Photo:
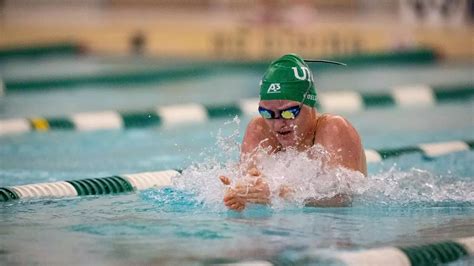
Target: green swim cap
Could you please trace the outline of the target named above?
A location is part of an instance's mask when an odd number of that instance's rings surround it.
[[[317,94],[315,88],[312,74],[308,66],[301,57],[295,54],[287,54],[272,62],[263,77],[260,86],[260,100],[290,100],[299,102],[303,101],[304,104],[313,107],[315,107]],[[308,92],[305,97],[307,90]]]

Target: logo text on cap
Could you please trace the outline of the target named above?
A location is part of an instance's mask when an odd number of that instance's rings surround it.
[[[312,81],[312,75],[310,70],[306,67],[301,67],[303,74],[301,77],[300,75],[297,67],[292,67],[294,74],[295,77],[300,80],[305,80]]]
[[[268,87],[267,93],[281,93],[280,88],[281,90],[280,83],[272,83],[271,85],[270,83],[269,89]]]

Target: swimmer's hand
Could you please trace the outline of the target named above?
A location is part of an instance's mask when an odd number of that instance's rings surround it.
[[[248,202],[260,204],[270,204],[270,190],[268,185],[266,181],[262,177],[258,177],[255,181],[248,183],[238,183],[235,188],[235,190],[239,196],[244,197],[246,200]]]
[[[261,173],[255,168],[249,169],[249,174],[253,177],[257,177],[253,181],[247,182],[238,182],[234,188],[227,188],[224,197],[224,204],[230,209],[238,211],[242,211],[245,207],[247,202],[254,203],[262,204],[266,204],[270,203],[270,190],[268,185],[264,179],[260,177]],[[231,185],[231,179],[225,176],[220,176],[219,178],[224,185]]]
[[[226,190],[223,201],[224,201],[225,206],[226,206],[230,209],[237,211],[241,211],[245,208],[246,204],[246,199],[240,196],[239,196],[235,190],[229,187]],[[229,186],[231,183],[231,179],[225,176],[220,176],[219,178],[224,185]]]
[[[238,195],[237,194],[234,190],[230,189],[228,189],[225,194],[224,199],[224,204],[230,209],[237,211],[241,211],[245,209],[246,205],[246,200],[245,198]]]

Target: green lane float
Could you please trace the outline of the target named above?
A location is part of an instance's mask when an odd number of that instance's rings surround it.
[[[0,202],[2,202],[19,199],[19,196],[13,191],[7,188],[0,188]]]

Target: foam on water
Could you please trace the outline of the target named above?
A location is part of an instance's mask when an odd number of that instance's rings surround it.
[[[436,206],[465,205],[472,206],[474,203],[474,182],[468,179],[462,180],[454,176],[446,176],[438,175],[422,169],[413,168],[409,171],[400,171],[395,166],[391,170],[373,175],[369,175],[366,182],[352,188],[357,196],[355,204],[374,205],[386,205],[395,206],[399,205]]]
[[[353,206],[446,206],[455,205],[472,206],[474,202],[474,183],[471,178],[463,179],[453,176],[442,176],[420,169],[414,168],[408,171],[400,171],[395,165],[388,171],[372,174],[366,177],[359,172],[343,168],[327,168],[323,162],[328,155],[322,146],[316,145],[306,152],[301,152],[291,149],[271,155],[263,155],[267,152],[263,150],[258,151],[260,160],[258,167],[268,184],[271,192],[272,209],[280,209],[290,206],[303,207],[305,199],[312,198],[320,199],[334,196],[338,194],[348,194],[353,196]],[[195,163],[183,171],[182,175],[173,181],[173,186],[176,190],[171,193],[170,197],[176,198],[176,193],[183,192],[191,198],[194,206],[202,205],[218,211],[226,210],[222,202],[226,188],[220,181],[218,177],[223,175],[231,178],[232,182],[229,186],[233,187],[237,183],[253,177],[245,175],[246,164],[237,159],[240,149],[239,132],[238,128],[240,121],[236,116],[232,122],[228,122],[223,126],[237,126],[233,132],[225,137],[220,129],[216,137],[216,148],[208,148],[201,153],[203,160]],[[282,186],[291,187],[294,191],[289,199],[285,200],[278,196],[278,192]],[[162,192],[158,197],[166,197]]]

